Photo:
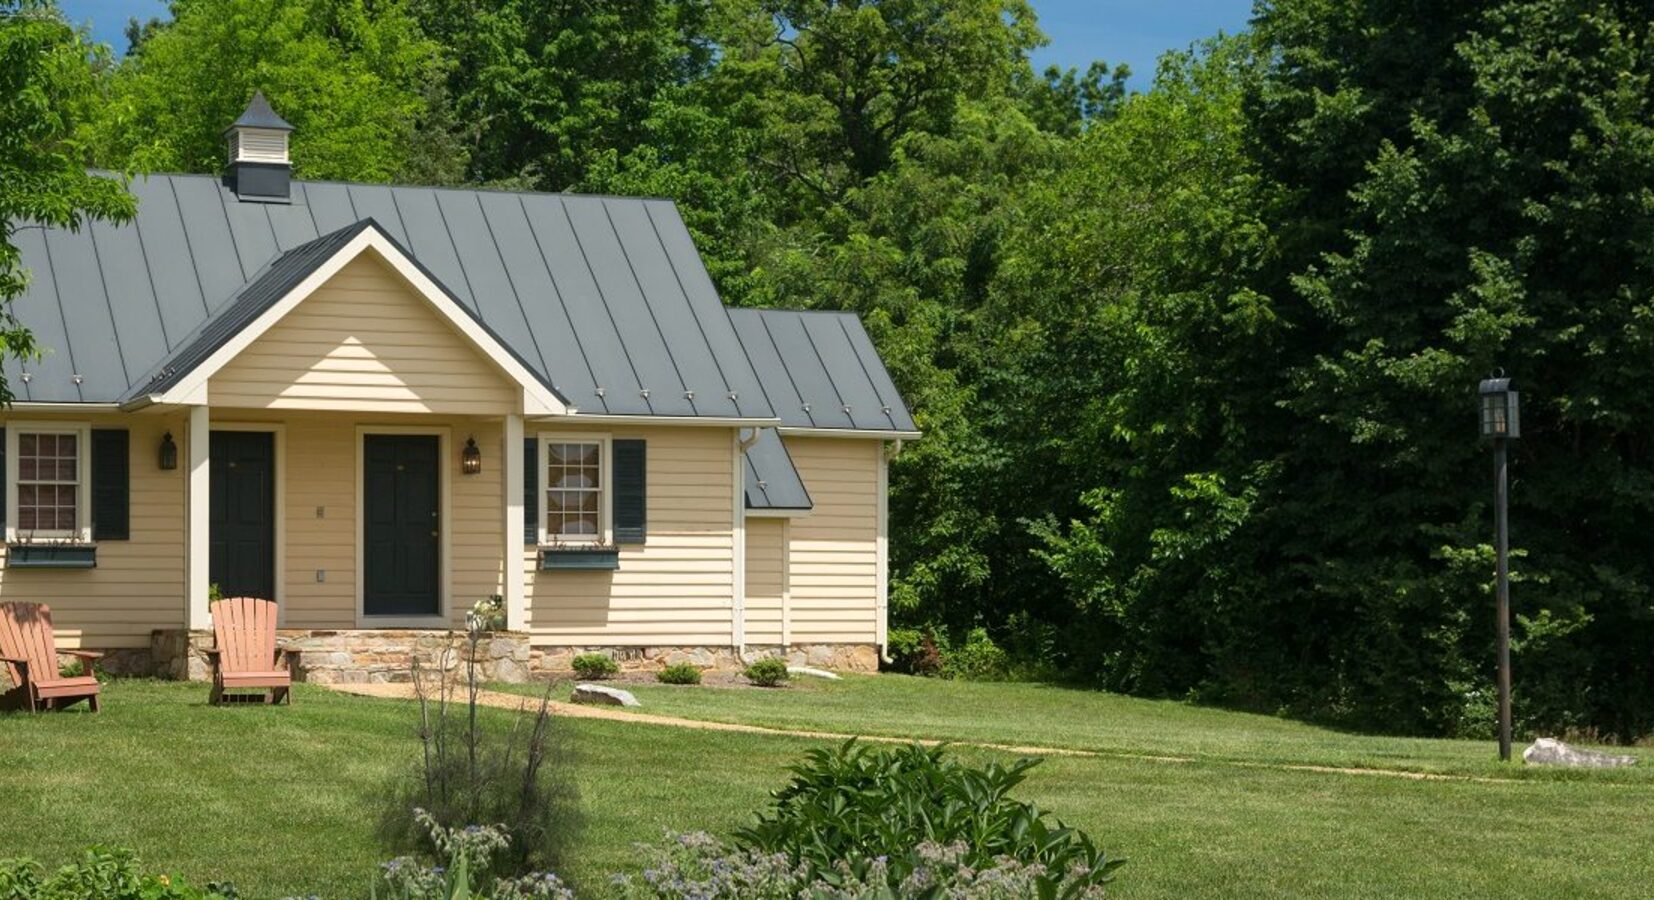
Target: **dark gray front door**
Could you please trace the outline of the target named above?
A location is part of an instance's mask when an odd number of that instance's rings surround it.
[[[364,435],[363,514],[364,612],[370,616],[423,616],[440,614],[439,574],[440,570],[439,443],[434,435]]]
[[[209,582],[218,585],[223,597],[251,597],[274,600],[274,436],[271,432],[243,431],[211,431],[209,449]]]

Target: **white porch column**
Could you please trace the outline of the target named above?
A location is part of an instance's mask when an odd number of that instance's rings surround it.
[[[524,427],[522,415],[512,414],[505,416],[502,483],[504,492],[503,592],[508,630],[519,631],[528,628],[525,598],[524,546],[525,509],[523,505],[524,475],[523,469]]]
[[[210,422],[209,409],[206,405],[190,406],[187,441],[188,465],[187,497],[188,501],[187,536],[186,623],[191,630],[211,628],[208,603],[209,577],[209,561]]]

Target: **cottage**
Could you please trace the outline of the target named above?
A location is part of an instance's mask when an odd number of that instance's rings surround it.
[[[259,95],[229,131],[226,176],[162,175],[136,179],[137,220],[125,226],[19,229],[18,240],[34,281],[13,310],[47,350],[41,360],[5,360],[16,403],[2,411],[5,533],[0,599],[51,603],[62,648],[103,649],[116,669],[185,673],[191,644],[210,640],[209,593],[275,599],[284,636],[306,650],[302,670],[312,680],[389,680],[488,597],[502,597],[504,628],[488,645],[494,677],[518,678],[597,648],[639,667],[679,658],[724,667],[765,652],[845,669],[873,670],[886,638],[886,464],[916,427],[857,318],[846,313],[725,309],[673,204],[665,200],[301,181],[290,178],[287,125]]]

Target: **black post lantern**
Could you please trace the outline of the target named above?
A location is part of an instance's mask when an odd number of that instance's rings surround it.
[[[158,463],[161,470],[170,471],[176,469],[178,464],[178,448],[169,430],[164,435],[159,450],[159,458]]]
[[[1519,410],[1519,393],[1511,389],[1511,378],[1497,377],[1481,381],[1479,389],[1481,434],[1493,441],[1495,476],[1496,585],[1498,664],[1499,753],[1501,761],[1509,761],[1511,757],[1512,727],[1509,633],[1508,507],[1507,441],[1520,437]]]
[[[462,473],[466,475],[475,475],[480,473],[482,469],[482,462],[481,453],[473,437],[468,437],[467,442],[462,452]]]

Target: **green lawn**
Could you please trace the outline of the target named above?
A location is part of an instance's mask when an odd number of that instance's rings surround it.
[[[1260,763],[1382,768],[1415,772],[1503,777],[1637,782],[1654,786],[1654,751],[1613,747],[1613,752],[1640,754],[1643,761],[1637,768],[1584,773],[1499,764],[1494,743],[1377,736],[1348,733],[1281,718],[1048,685],[956,682],[886,674],[875,676],[848,675],[838,682],[798,677],[786,689],[692,688],[655,684],[626,684],[650,713],[781,728],[1073,749],[1134,756],[1168,756],[1209,762]],[[539,695],[544,685],[494,685],[498,690]]]
[[[1050,688],[922,682],[885,676],[778,691],[639,688],[649,711],[838,729],[858,713],[870,730],[1198,757],[1191,763],[1127,758],[1055,758],[1038,768],[1021,792],[1132,861],[1119,872],[1118,897],[1277,895],[1512,897],[1642,895],[1654,880],[1654,785],[1643,772],[1630,776],[1437,781],[1285,770],[1233,761],[1383,762],[1421,768],[1491,771],[1485,747],[1444,742],[1375,740],[1262,718]],[[383,851],[374,844],[373,828],[386,780],[409,763],[415,748],[412,704],[341,696],[303,687],[293,708],[207,708],[199,686],[120,681],[107,689],[105,713],[0,717],[0,855],[30,854],[58,863],[93,841],[134,846],[154,865],[197,879],[231,878],[254,898],[313,892],[329,898],[360,898]],[[724,831],[744,820],[810,740],[588,720],[562,721],[577,757],[571,762],[590,823],[578,840],[568,875],[589,890],[632,861],[631,842],[656,838],[663,829]],[[490,723],[505,725],[506,714],[489,711]]]

